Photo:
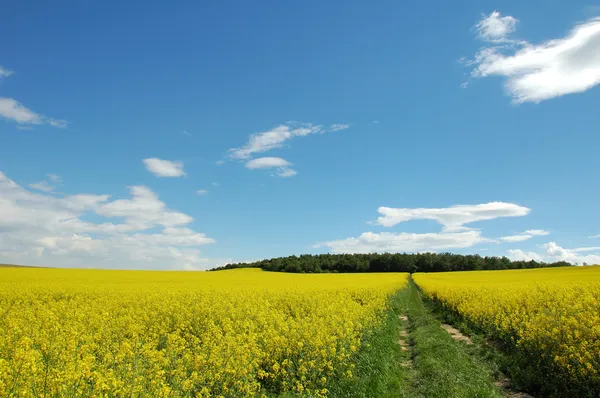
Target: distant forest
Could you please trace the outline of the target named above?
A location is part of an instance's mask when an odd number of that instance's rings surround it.
[[[480,270],[497,270],[572,266],[567,262],[548,263],[533,261],[512,261],[506,257],[484,257],[477,255],[462,255],[449,253],[387,254],[331,254],[305,255],[276,258],[249,263],[235,263],[216,268],[210,271],[240,268],[259,268],[268,271],[299,273],[329,273],[378,272],[434,272]]]

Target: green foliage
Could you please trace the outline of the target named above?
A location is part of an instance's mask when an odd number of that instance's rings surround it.
[[[240,263],[228,264],[213,270],[240,268],[260,268],[267,271],[302,273],[313,273],[336,272],[342,273],[363,272],[434,272],[480,270],[494,270],[570,266],[567,262],[546,263],[534,261],[512,261],[505,257],[482,257],[478,255],[463,255],[448,253],[423,253],[415,254],[397,253],[393,254],[389,253],[379,254],[373,253],[371,254],[326,254],[293,256],[269,259],[251,263]]]

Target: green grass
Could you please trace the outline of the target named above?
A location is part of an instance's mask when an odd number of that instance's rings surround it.
[[[410,336],[413,343],[415,377],[413,383],[415,397],[441,398],[454,397],[502,397],[500,390],[494,384],[494,375],[489,365],[478,358],[470,355],[465,343],[453,340],[448,333],[440,327],[440,322],[429,307],[425,305],[412,280],[408,288],[408,313],[411,325]]]
[[[411,381],[413,370],[400,365],[410,359],[410,352],[402,351],[398,341],[404,325],[399,320],[399,315],[405,314],[408,301],[408,289],[403,289],[391,298],[390,308],[386,313],[385,323],[366,338],[361,348],[356,355],[355,360],[356,367],[353,371],[354,377],[350,379],[341,379],[332,381],[328,387],[331,397],[355,397],[359,398],[386,397],[412,397]]]
[[[328,387],[331,397],[399,397],[440,398],[503,397],[500,389],[494,385],[495,366],[476,355],[472,355],[473,347],[467,347],[465,343],[453,340],[440,326],[440,322],[430,307],[424,303],[412,280],[408,287],[397,293],[391,300],[391,306],[383,326],[368,336],[355,358],[356,367],[353,378],[333,380]],[[402,329],[408,327],[408,337],[403,337],[411,343],[410,351],[403,351],[398,343],[401,336]],[[400,321],[399,315],[408,315],[409,323]],[[412,359],[412,366],[405,367],[401,364]]]
[[[437,317],[458,328],[464,333],[468,334],[475,344],[466,348],[471,356],[478,358],[481,362],[486,364],[493,374],[499,379],[506,375],[510,380],[512,389],[526,392],[535,396],[553,398],[572,397],[591,398],[600,396],[600,385],[591,381],[587,383],[575,382],[562,376],[560,372],[550,366],[540,358],[537,352],[530,353],[520,350],[518,346],[504,341],[495,340],[487,335],[485,331],[470,323],[457,313],[448,309],[436,301],[426,300],[426,305],[433,310]]]

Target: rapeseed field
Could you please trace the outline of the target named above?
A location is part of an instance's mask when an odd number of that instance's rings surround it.
[[[527,362],[528,366],[541,372],[538,388],[544,389],[544,384],[555,383],[558,387],[579,386],[587,393],[600,385],[600,266],[500,271],[483,271],[440,273],[413,273],[413,279],[426,295],[440,303],[447,309],[460,315],[473,325],[483,330],[490,336],[514,348]]]
[[[301,396],[327,396],[327,379],[334,377],[352,377],[352,354],[359,349],[363,336],[381,323],[390,295],[407,284],[407,274],[335,274],[303,275],[265,272],[255,269],[247,269],[206,273],[4,268],[0,270],[0,396],[45,397],[111,397],[134,396],[167,397],[244,397],[286,393]]]

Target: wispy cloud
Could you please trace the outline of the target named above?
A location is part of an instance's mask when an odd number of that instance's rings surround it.
[[[64,120],[54,119],[47,119],[47,123],[50,125],[54,127],[61,128],[66,128],[68,125],[68,121]]]
[[[297,175],[297,171],[289,168],[281,168],[276,172],[276,176],[278,176],[284,178],[288,178]]]
[[[198,190],[196,190],[196,192],[199,196],[203,196],[207,194],[208,192],[208,190],[200,189]]]
[[[401,252],[422,252],[466,248],[485,242],[496,242],[493,240],[483,237],[480,230],[466,227],[464,225],[478,221],[492,220],[497,218],[523,216],[527,215],[530,209],[512,203],[496,202],[474,205],[458,205],[445,208],[397,208],[381,207],[377,210],[381,215],[374,224],[389,227],[411,220],[434,220],[443,226],[441,232],[421,233],[413,233],[405,232],[397,233],[385,232],[381,233],[369,232],[364,232],[360,236],[326,242],[315,245],[315,247],[328,247],[335,253]]]
[[[295,176],[297,172],[289,167],[293,164],[288,161],[282,158],[276,157],[263,157],[250,160],[246,162],[245,167],[249,169],[269,169],[276,168],[277,170],[274,174],[275,176],[284,177],[284,178],[289,177]]]
[[[15,73],[14,72],[5,68],[1,65],[0,66],[0,78],[8,77]]]
[[[315,248],[322,247],[329,247],[333,253],[362,253],[385,252],[419,252],[436,251],[471,247],[479,243],[489,241],[482,237],[480,231],[476,230],[468,230],[470,231],[447,233],[391,233],[385,232],[381,233],[367,232],[363,233],[357,238],[350,238],[322,243],[314,246]]]
[[[539,229],[534,229],[530,230],[527,230],[521,233],[515,235],[500,237],[499,240],[506,242],[514,242],[525,241],[530,239],[536,236],[546,236],[550,234],[550,232],[545,230]]]
[[[512,41],[507,37],[515,31],[518,20],[511,16],[501,16],[500,12],[495,11],[489,15],[482,18],[474,27],[477,33],[478,38],[485,41],[502,43]]]
[[[142,160],[148,171],[158,177],[180,177],[186,175],[183,169],[183,162],[179,161],[172,161],[155,158],[150,158]]]
[[[52,185],[51,185],[46,181],[40,181],[36,183],[29,184],[29,187],[36,190],[48,193],[55,191],[56,187]]]
[[[530,235],[510,235],[512,236],[508,236],[500,237],[499,239],[504,242],[514,242],[525,241],[530,239],[534,236]]]
[[[0,117],[10,121],[16,122],[21,127],[25,127],[22,125],[42,125],[46,124],[52,126],[52,127],[63,128],[67,127],[68,123],[66,120],[60,120],[46,117],[26,107],[18,101],[12,98],[0,97]],[[0,79],[11,76],[14,72],[6,69],[0,65]],[[29,128],[21,128],[23,131]]]
[[[334,124],[330,126],[329,131],[333,131],[332,132],[344,130],[350,128],[350,124]]]
[[[533,44],[523,40],[512,39],[511,34],[515,32],[518,20],[511,16],[503,16],[495,11],[476,24],[477,37],[491,44],[481,49],[467,65],[474,67],[471,74],[472,78],[483,78],[491,76],[500,76],[506,78],[505,88],[515,103],[533,102],[535,103],[568,94],[584,92],[600,83],[600,58],[598,50],[600,43],[600,18],[596,17],[578,24],[565,36],[548,40],[539,44]]]
[[[59,175],[53,174],[47,174],[48,179],[40,181],[36,183],[29,184],[29,187],[33,189],[47,193],[51,193],[55,192],[56,188],[56,184],[62,183],[62,179]]]
[[[286,167],[292,164],[286,160],[282,158],[276,157],[261,157],[263,158],[258,158],[250,160],[251,161],[246,162],[245,167],[251,169],[258,169],[278,167]]]
[[[233,159],[247,159],[258,153],[263,153],[278,148],[282,147],[285,142],[291,140],[292,138],[343,130],[351,126],[347,124],[334,124],[328,127],[321,125],[315,125],[311,123],[293,122],[279,125],[270,130],[251,135],[248,141],[244,146],[237,148],[233,148],[229,150],[229,157]]]
[[[536,236],[546,236],[550,234],[550,232],[542,229],[533,229],[531,230],[527,230],[522,233],[525,234]]]
[[[401,208],[379,207],[378,212],[382,215],[377,219],[376,224],[387,227],[390,227],[400,223],[412,220],[425,219],[433,220],[443,225],[445,230],[459,230],[466,224],[503,217],[526,216],[530,211],[530,209],[513,203],[495,202],[475,205],[457,205],[446,208]]]
[[[49,173],[47,175],[51,182],[56,183],[60,183],[63,181],[62,177],[56,174]]]
[[[44,123],[44,120],[42,116],[27,108],[17,101],[11,98],[6,98],[0,97],[0,116],[8,120],[11,120],[20,124],[30,124],[39,125]]]

